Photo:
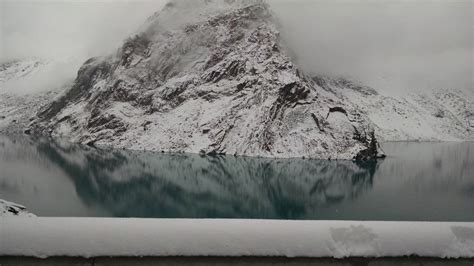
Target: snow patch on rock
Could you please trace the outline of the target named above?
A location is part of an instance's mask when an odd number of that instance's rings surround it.
[[[35,215],[27,211],[25,207],[21,205],[11,202],[0,199],[0,217],[4,218],[7,217],[35,217]]]

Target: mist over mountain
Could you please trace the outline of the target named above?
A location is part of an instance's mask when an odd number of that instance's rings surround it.
[[[352,77],[384,92],[393,93],[431,89],[455,88],[472,91],[473,51],[472,1],[368,1],[290,0],[273,0],[268,2],[279,21],[282,38],[291,49],[300,66],[308,73]],[[0,2],[1,22],[0,62],[34,57],[48,60],[71,59],[70,69],[60,76],[60,80],[73,79],[79,65],[90,57],[102,55],[118,48],[125,39],[143,26],[143,22],[167,3],[163,0],[107,1],[92,2],[64,1],[7,1]],[[176,15],[174,22],[196,16],[190,8],[186,15]],[[198,1],[183,1],[187,5],[196,5]]]
[[[87,60],[81,68],[71,88],[40,110],[32,126],[32,131],[89,145],[110,146],[138,150],[150,150],[176,153],[183,152],[213,155],[227,154],[270,157],[302,157],[352,159],[368,146],[370,138],[375,144],[375,136],[369,136],[371,130],[366,117],[358,114],[356,110],[339,108],[331,109],[338,99],[329,91],[319,91],[312,80],[293,63],[281,41],[275,18],[268,4],[260,0],[212,0],[193,1],[175,0],[169,2],[161,11],[152,16],[136,34],[126,40],[122,47],[115,52]],[[372,144],[375,154],[377,148]],[[329,115],[333,112],[342,114]]]
[[[399,94],[436,89],[454,88],[474,91],[473,82],[473,1],[339,1],[321,0],[279,1],[271,5],[281,21],[282,27],[282,35],[294,51],[300,65],[307,71],[320,74],[341,75],[359,80],[383,92]]]

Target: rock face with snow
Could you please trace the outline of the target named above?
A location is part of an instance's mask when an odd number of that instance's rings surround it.
[[[0,217],[34,217],[36,216],[28,212],[24,206],[14,203],[10,202],[0,199]]]
[[[39,118],[32,126],[36,131],[86,144],[105,145],[123,148],[160,151],[274,157],[300,157],[344,159],[353,159],[360,151],[365,149],[369,139],[366,135],[370,128],[368,118],[356,110],[350,115],[337,107],[339,98],[333,93],[322,89],[310,78],[300,71],[287,54],[280,42],[279,34],[268,6],[261,0],[208,0],[194,1],[176,0],[168,3],[163,10],[149,19],[140,33],[126,40],[122,48],[113,55],[88,60],[80,69],[74,85],[59,98],[38,113]]]
[[[375,129],[378,139],[385,141],[457,141],[474,140],[474,124],[469,123],[474,120],[474,94],[467,91],[456,89],[447,89],[413,93],[397,96],[385,96],[374,89],[344,78],[333,78],[322,76],[316,76],[312,79],[323,89],[332,93],[338,97],[338,105],[343,107],[351,114],[358,114],[368,118]]]
[[[15,134],[24,131],[27,127],[31,118],[35,116],[40,107],[44,105],[52,99],[58,94],[58,88],[52,88],[45,91],[27,92],[21,90],[29,84],[34,87],[37,80],[36,75],[42,75],[47,68],[52,64],[48,62],[36,59],[28,59],[26,60],[18,60],[0,64],[0,134]]]

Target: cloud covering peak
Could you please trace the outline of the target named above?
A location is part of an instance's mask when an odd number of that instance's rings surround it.
[[[394,91],[439,88],[462,88],[473,91],[473,2],[469,0],[449,1],[401,1],[383,0],[379,1],[363,0],[354,1],[338,0],[272,0],[267,2],[280,21],[282,37],[294,52],[298,62],[306,71],[312,73],[350,76],[374,87]],[[36,57],[50,59],[78,58],[83,61],[90,57],[114,53],[127,37],[134,35],[147,19],[166,5],[166,0],[100,1],[86,1],[66,0],[53,2],[45,0],[29,0],[21,1],[5,0],[0,2],[0,62],[16,59]],[[171,0],[166,8],[174,8],[176,20],[188,21],[191,16],[199,16],[203,10],[195,7],[204,4],[214,9],[218,7],[225,8],[237,4],[250,4],[261,0]]]

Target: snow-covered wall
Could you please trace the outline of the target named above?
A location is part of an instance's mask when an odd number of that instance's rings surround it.
[[[237,220],[181,220],[68,218],[4,218],[0,219],[0,256],[30,256],[43,258],[57,256],[91,257],[106,256],[273,256],[296,257],[395,257],[415,255],[426,257],[453,258],[474,258],[474,223],[396,222],[307,221]]]

